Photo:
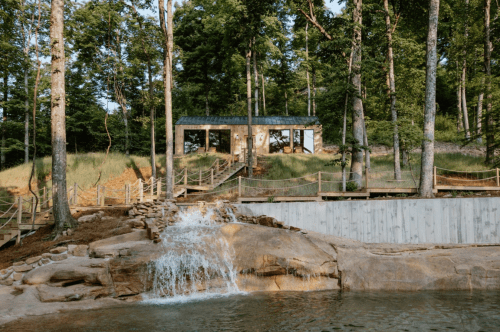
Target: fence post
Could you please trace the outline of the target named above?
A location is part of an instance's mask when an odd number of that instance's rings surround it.
[[[435,165],[433,168],[433,182],[434,188],[436,187],[437,183],[437,168]]]
[[[238,176],[238,197],[241,197],[242,192],[241,188],[242,190],[241,185],[241,176]]]
[[[101,194],[100,185],[97,185],[97,189],[96,187],[97,193],[97,200],[96,205],[98,206],[100,203],[100,198]]]
[[[322,192],[322,182],[321,171],[319,171],[318,174],[318,194]]]
[[[141,202],[142,203],[144,199],[143,184],[142,179],[139,179],[139,202]]]
[[[102,186],[101,202],[100,203],[101,206],[104,206],[105,200],[105,188],[106,190],[105,186]]]
[[[77,190],[78,186],[76,182],[74,184],[73,201],[73,205],[77,205],[78,203],[78,194]]]
[[[160,199],[162,191],[162,183],[161,178],[162,177],[158,178],[157,183],[157,198]],[[175,187],[175,175],[174,178],[173,184]]]
[[[220,168],[219,163],[219,158],[216,159],[216,164],[215,173],[217,174],[219,171],[219,166]]]
[[[211,168],[211,184],[213,187],[214,183],[214,170],[215,169]]]
[[[500,169],[498,168],[496,168],[496,180],[497,186],[500,186]]]
[[[231,164],[233,160],[231,159],[233,158],[230,158],[228,164],[228,168],[231,168]]]
[[[23,201],[21,196],[19,196],[18,199],[18,211],[17,218],[18,228],[22,221],[22,217]]]
[[[152,176],[150,179],[151,184],[150,191],[151,200],[152,199],[153,199],[154,192],[154,188],[155,180]]]
[[[365,170],[365,187],[368,191],[369,181],[369,168],[366,167]]]
[[[202,171],[200,168],[199,173],[199,186],[203,185],[202,184]]]
[[[184,198],[187,198],[187,192],[188,176],[187,167],[185,167],[184,170],[184,187],[185,189],[184,194]]]

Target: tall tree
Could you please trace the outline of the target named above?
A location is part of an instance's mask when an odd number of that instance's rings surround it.
[[[466,85],[467,79],[466,72],[467,74],[467,51],[468,29],[469,2],[469,0],[465,0],[465,6],[464,29],[464,39],[463,62],[462,66],[461,87],[461,92],[462,104],[463,118],[465,134],[465,138],[468,140],[470,139],[470,135],[469,120],[467,105]]]
[[[254,88],[255,108],[255,116],[259,116],[259,76],[257,66],[257,53],[255,50],[253,53],[253,59],[254,79]]]
[[[247,143],[247,154],[248,172],[248,176],[251,178],[253,175],[253,148],[252,125],[252,98],[251,75],[251,67],[252,45],[252,40],[250,40],[246,54],[246,69],[247,91],[247,112],[248,122],[247,126],[248,130]]]
[[[425,99],[424,122],[424,139],[422,145],[422,150],[420,180],[420,185],[419,189],[421,197],[433,198],[433,175],[434,153],[434,138],[436,107],[436,74],[438,57],[437,56],[437,37],[439,13],[439,0],[430,0],[429,9],[429,20],[427,42],[426,86]]]
[[[362,184],[363,150],[359,147],[363,144],[364,138],[363,107],[361,91],[361,60],[362,17],[362,0],[353,0],[353,18],[354,26],[352,55],[352,82],[355,91],[352,100],[353,109],[352,118],[352,130],[354,142],[352,149],[352,157],[350,175],[350,180],[356,182],[359,188]]]
[[[393,140],[394,162],[394,176],[395,180],[401,180],[400,153],[399,145],[398,122],[397,123],[398,117],[396,107],[396,89],[395,84],[394,63],[392,39],[392,36],[394,28],[391,23],[388,0],[384,0],[384,6],[386,27],[387,43],[387,57],[389,64],[389,71],[388,69],[390,96],[390,109],[392,118],[393,126]]]
[[[494,124],[492,110],[491,73],[491,58],[492,46],[490,38],[490,20],[491,0],[484,0],[484,57],[485,79],[486,107],[486,123],[487,127],[486,140],[486,158],[485,162],[491,165],[494,161],[494,151],[495,139]]]
[[[308,28],[309,24],[310,23],[306,22],[305,33],[305,42],[306,70],[307,90],[307,99],[308,97],[307,106],[307,112],[308,116],[311,116],[311,90],[310,86],[309,69],[309,59],[308,38]]]
[[[65,55],[63,34],[64,28],[64,0],[52,0],[51,5],[51,15],[50,34],[51,56],[52,61],[51,70],[51,115],[52,149],[52,173],[53,213],[55,224],[54,232],[56,236],[62,233],[67,224],[70,227],[76,227],[76,221],[71,215],[68,202],[66,180],[66,133],[65,110],[66,99],[65,92]]]
[[[165,9],[163,0],[158,0],[160,20],[160,24],[163,32],[164,42],[164,93],[165,97],[166,137],[166,195],[167,199],[173,199],[173,191],[174,187],[173,176],[173,149],[172,106],[172,81],[173,83],[172,70],[173,42],[173,23],[172,0],[167,0],[167,8],[166,12],[167,18],[167,23],[165,26]]]

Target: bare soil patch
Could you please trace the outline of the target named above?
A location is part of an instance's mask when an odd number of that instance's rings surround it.
[[[21,261],[31,257],[35,257],[47,252],[52,248],[59,246],[71,244],[88,244],[95,241],[131,232],[133,230],[122,221],[128,209],[124,208],[105,211],[105,216],[113,217],[113,219],[103,221],[99,220],[92,222],[81,224],[76,228],[71,236],[62,236],[53,242],[51,235],[54,225],[48,225],[38,229],[34,234],[24,238],[21,245],[11,245],[0,249],[0,269],[7,268],[17,261]],[[76,218],[97,212],[100,209],[77,212],[73,216]]]

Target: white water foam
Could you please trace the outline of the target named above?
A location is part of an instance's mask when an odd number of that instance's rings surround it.
[[[217,216],[214,209],[201,207],[197,209],[189,209],[178,213],[180,221],[173,226],[169,226],[161,235],[165,254],[150,264],[148,273],[152,280],[152,291],[147,296],[146,302],[159,304],[166,303],[176,303],[200,300],[234,294],[241,294],[236,283],[237,274],[232,263],[232,257],[234,253],[220,232],[220,224],[215,221]]]

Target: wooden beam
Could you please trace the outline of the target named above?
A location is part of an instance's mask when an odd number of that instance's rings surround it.
[[[500,191],[500,188],[495,186],[486,186],[482,187],[476,186],[475,187],[469,186],[455,186],[439,185],[435,187],[438,190],[450,190],[471,191]]]

